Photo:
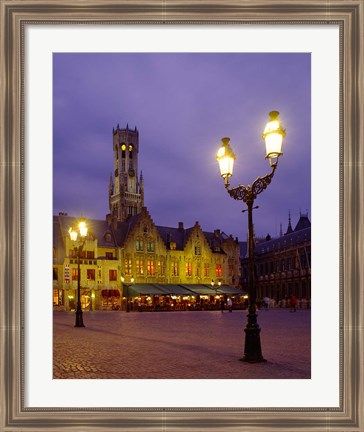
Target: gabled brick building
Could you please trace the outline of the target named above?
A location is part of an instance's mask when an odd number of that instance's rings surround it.
[[[210,292],[212,296],[218,292],[211,287],[211,281],[220,282],[219,294],[230,293],[239,293],[240,269],[240,246],[237,240],[217,229],[213,232],[204,232],[198,222],[186,229],[181,221],[176,228],[156,225],[144,204],[144,177],[138,173],[139,133],[136,129],[122,129],[118,126],[113,132],[114,173],[110,176],[109,189],[109,205],[110,211],[105,220],[88,220],[89,233],[80,258],[81,300],[83,308],[96,309],[122,307],[122,300],[125,295],[124,287],[134,278],[133,290],[157,295],[162,290],[164,285],[168,285],[168,293],[175,285],[175,290],[196,296],[200,293]],[[53,269],[53,301],[55,306],[68,310],[74,308],[77,286],[77,255],[68,234],[68,230],[74,223],[76,219],[63,213],[54,216]],[[123,276],[125,284],[120,280]]]

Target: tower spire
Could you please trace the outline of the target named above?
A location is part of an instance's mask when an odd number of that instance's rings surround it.
[[[141,184],[138,180],[138,163],[139,141],[139,135],[137,129],[133,130],[129,129],[128,122],[125,129],[120,129],[118,123],[118,127],[113,136],[114,170],[110,177],[109,190],[109,205],[110,213],[120,222],[126,221],[129,217],[139,213],[144,205],[144,189],[141,176]]]
[[[288,225],[287,230],[285,234],[289,234],[293,232],[293,230],[291,224],[291,214],[289,209]]]

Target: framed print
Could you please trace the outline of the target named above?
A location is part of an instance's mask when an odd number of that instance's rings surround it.
[[[46,2],[1,0],[1,26],[1,231],[1,430],[138,430],[142,431],[275,430],[359,431],[363,429],[363,350],[362,242],[363,124],[363,1],[313,1],[164,2],[146,1]],[[267,150],[255,175],[273,171],[246,187],[230,179],[233,167],[219,164],[229,197],[218,173],[216,153],[223,137],[217,160],[227,155],[244,178],[251,169],[238,151],[240,143],[273,134],[286,148]],[[89,218],[89,229],[77,247],[71,241],[76,225],[67,212]],[[258,307],[258,318],[262,323],[262,356],[247,342]],[[254,115],[274,103],[287,109],[269,108],[271,124],[260,131],[255,125],[268,120],[268,111]],[[277,282],[277,275],[305,275],[301,282]],[[283,244],[295,253],[265,260],[260,256],[278,256]],[[267,186],[276,198],[264,192],[264,202],[253,201]],[[309,246],[291,246],[302,233]],[[196,204],[186,213],[186,202],[196,196]],[[239,225],[249,225],[245,243]],[[105,213],[91,214],[96,201]],[[259,244],[258,226],[267,231]],[[288,227],[282,227],[281,210],[287,217]],[[71,361],[71,351],[82,357]],[[247,210],[230,198],[246,203]],[[187,218],[188,227],[178,220]]]

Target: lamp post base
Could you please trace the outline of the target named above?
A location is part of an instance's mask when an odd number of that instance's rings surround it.
[[[249,312],[248,317],[248,322],[246,328],[244,329],[245,333],[245,342],[244,357],[239,360],[251,363],[260,363],[268,361],[263,358],[261,350],[260,335],[261,330],[257,322],[257,314],[254,312]]]
[[[76,315],[76,322],[74,327],[85,327],[84,323],[83,322],[83,313],[81,308],[80,310],[77,306]]]

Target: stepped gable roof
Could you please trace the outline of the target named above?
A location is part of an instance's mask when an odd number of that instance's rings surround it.
[[[207,241],[211,248],[212,252],[224,253],[224,252],[221,248],[222,243],[223,243],[230,237],[223,232],[219,232],[221,231],[217,229],[213,231],[215,232],[203,232]],[[216,250],[217,247],[220,250]]]
[[[254,251],[257,255],[271,252],[280,250],[297,245],[306,241],[311,241],[311,227],[309,227],[287,234],[281,237],[275,238],[265,242],[262,242],[256,245]]]
[[[184,229],[182,226],[178,227],[174,227],[158,226],[156,227],[161,237],[167,246],[168,247],[171,242],[176,243],[176,250],[183,250],[193,230],[197,226],[198,222],[194,226],[187,229]],[[210,247],[213,252],[217,252],[215,249],[216,247],[220,248],[222,243],[227,240],[229,236],[219,230],[215,230],[214,232],[210,232],[202,231],[203,234]],[[223,253],[222,249],[218,251]]]
[[[111,247],[115,247],[117,246],[115,237],[113,231],[109,225],[107,224],[106,220],[87,219],[88,232],[92,236],[98,241],[98,246]],[[68,236],[68,231],[71,226],[77,222],[78,218],[70,216],[66,214],[61,214],[57,216],[54,216],[54,224],[58,222],[59,229],[62,240]],[[105,234],[111,234],[111,237]]]
[[[311,223],[309,219],[307,214],[300,214],[300,218],[294,230],[295,232],[306,228],[311,227]]]
[[[134,226],[142,215],[142,213],[129,217],[125,222],[117,222],[116,227],[113,223],[109,223],[105,220],[87,219],[89,233],[97,239],[99,246],[110,247],[124,246],[129,234]],[[176,243],[176,250],[183,250],[195,226],[185,230],[182,225],[179,227],[156,226],[157,231],[168,248],[171,242]],[[71,226],[76,223],[78,218],[65,214],[61,214],[53,217],[53,232],[54,246],[58,249],[64,248],[64,239],[68,235],[68,231]],[[213,232],[202,232],[206,239],[212,251],[217,252],[224,253],[220,246],[230,237],[218,229]],[[245,246],[246,251],[246,242],[242,242]],[[111,237],[105,235],[109,233]],[[215,250],[217,246],[220,250]]]
[[[126,221],[122,222],[117,222],[116,227],[115,229],[112,223],[111,223],[109,228],[113,231],[116,242],[116,244],[120,247],[124,246],[125,242],[127,239],[128,235],[131,231],[134,226],[140,218],[140,214],[138,214],[128,218]]]
[[[183,250],[185,245],[185,241],[186,241],[192,229],[192,228],[186,230],[182,228],[182,229],[177,227],[155,226],[164,242],[168,247],[171,242],[176,243],[176,250]]]

